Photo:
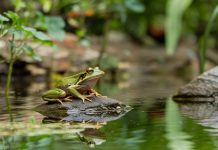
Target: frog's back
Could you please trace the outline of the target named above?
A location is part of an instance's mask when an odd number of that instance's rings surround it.
[[[64,79],[59,80],[57,85],[60,87],[70,85],[76,84],[77,81],[80,75],[81,74],[77,74],[70,76],[62,78]]]

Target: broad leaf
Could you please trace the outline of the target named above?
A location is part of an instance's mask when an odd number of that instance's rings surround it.
[[[53,16],[51,17],[46,17],[47,30],[50,35],[55,39],[60,41],[64,39],[65,35],[65,31],[64,30],[65,24],[64,20],[60,17]]]
[[[16,25],[20,25],[21,23],[20,17],[19,17],[17,13],[11,11],[7,11],[9,12],[4,13],[7,17],[11,19],[13,24]]]
[[[8,22],[10,20],[8,18],[0,14],[0,21],[3,22]]]
[[[48,30],[48,34],[50,35],[55,39],[61,41],[64,39],[65,35],[65,31],[60,29],[56,29],[58,30]]]
[[[42,32],[36,30],[36,29],[28,27],[23,26],[22,29],[26,32],[30,34],[36,38],[37,39],[43,41],[50,41],[49,37]]]
[[[126,7],[132,11],[139,13],[141,13],[145,11],[145,6],[142,4],[144,3],[142,3],[138,0],[126,0],[125,3]]]

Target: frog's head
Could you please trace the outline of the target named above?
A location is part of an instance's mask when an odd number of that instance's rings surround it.
[[[84,72],[82,79],[77,83],[80,84],[89,84],[91,87],[91,83],[95,83],[104,75],[104,71],[100,70],[99,67],[94,67],[96,68],[90,68],[86,69],[85,74]]]

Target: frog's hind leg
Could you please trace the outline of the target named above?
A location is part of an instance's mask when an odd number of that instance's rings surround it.
[[[64,105],[62,101],[60,99],[56,100],[62,104],[60,105]]]
[[[58,98],[56,99],[44,98],[45,101],[51,102],[52,99],[52,102],[56,101],[60,103],[62,106],[63,104],[63,102],[59,99]]]
[[[72,96],[68,96],[62,100],[67,101],[73,102],[71,101],[73,101]]]

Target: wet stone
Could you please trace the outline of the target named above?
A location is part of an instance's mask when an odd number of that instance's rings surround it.
[[[176,101],[187,102],[189,101],[194,102],[209,102],[218,101],[218,67],[214,67],[216,68],[213,68],[199,76],[183,87],[179,89],[178,93],[174,96],[173,95],[173,99]]]
[[[36,111],[47,117],[55,119],[60,119],[66,121],[79,121],[77,122],[85,121],[102,122],[114,120],[118,119],[130,110],[131,110],[131,107],[124,104],[116,100],[110,98],[102,97],[94,97],[90,98],[93,102],[86,101],[83,104],[82,100],[78,99],[73,99],[73,101],[71,102],[63,102],[63,106],[59,103],[45,103],[40,105],[33,109]]]

